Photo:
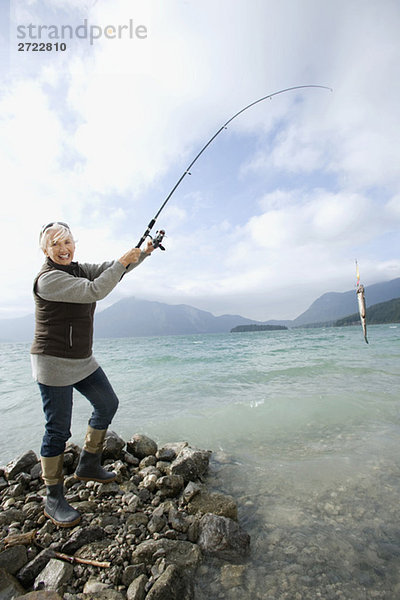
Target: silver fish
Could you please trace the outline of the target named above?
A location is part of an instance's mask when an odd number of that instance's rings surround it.
[[[360,283],[357,288],[357,295],[359,311],[362,326],[364,335],[365,342],[368,343],[367,335],[366,320],[366,307],[364,290],[364,286]]]

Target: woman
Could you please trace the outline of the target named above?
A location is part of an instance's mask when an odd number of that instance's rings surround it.
[[[134,248],[125,253],[119,260],[100,264],[74,263],[75,244],[70,228],[66,223],[52,222],[42,228],[40,235],[40,245],[47,259],[34,281],[34,296],[36,308],[36,328],[31,353],[33,375],[39,386],[42,398],[46,424],[41,450],[42,475],[46,486],[46,495],[45,515],[58,525],[64,527],[74,526],[80,519],[80,514],[68,504],[64,496],[63,485],[63,457],[66,442],[71,435],[72,396],[74,387],[89,400],[93,407],[83,448],[75,475],[79,480],[109,482],[115,479],[115,473],[106,471],[101,465],[102,448],[107,429],[118,407],[118,399],[105,374],[92,354],[93,318],[96,302],[107,296],[118,283],[123,275],[141,263],[154,249],[150,241],[145,251]]]

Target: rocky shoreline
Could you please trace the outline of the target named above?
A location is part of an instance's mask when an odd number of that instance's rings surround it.
[[[0,600],[10,600],[24,595],[26,599],[107,600],[192,600],[198,568],[211,557],[216,558],[234,575],[249,553],[250,537],[238,524],[237,504],[231,496],[209,491],[205,483],[211,452],[191,447],[187,442],[171,443],[158,447],[156,442],[145,436],[136,434],[126,443],[115,432],[108,432],[103,453],[104,467],[117,473],[117,480],[108,484],[79,481],[73,476],[81,449],[72,443],[68,444],[64,456],[66,498],[82,515],[81,523],[70,529],[56,527],[43,513],[45,492],[39,459],[33,451],[27,452],[0,469]]]

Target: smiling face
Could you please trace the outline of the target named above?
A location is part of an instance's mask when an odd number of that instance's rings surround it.
[[[73,259],[75,250],[75,244],[71,232],[68,230],[60,231],[60,228],[52,228],[47,234],[46,244],[44,250],[45,255],[51,259],[54,263],[62,265],[70,265]]]

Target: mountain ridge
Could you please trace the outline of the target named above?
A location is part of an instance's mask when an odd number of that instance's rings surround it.
[[[102,311],[97,313],[95,319],[95,338],[107,338],[176,335],[203,333],[218,333],[229,332],[232,328],[242,325],[280,325],[288,327],[300,327],[314,324],[332,322],[353,314],[358,310],[355,290],[344,292],[327,292],[315,300],[308,309],[293,320],[277,320],[259,321],[236,315],[227,314],[216,317],[210,312],[185,304],[172,305],[160,302],[129,297],[118,301]],[[20,342],[32,340],[34,328],[34,314],[22,317],[0,320],[0,341]],[[368,306],[384,302],[400,297],[400,277],[392,280],[365,287],[368,316]]]

